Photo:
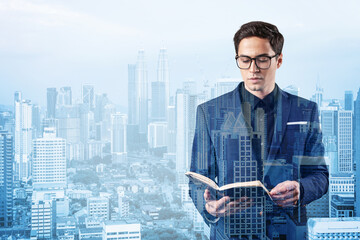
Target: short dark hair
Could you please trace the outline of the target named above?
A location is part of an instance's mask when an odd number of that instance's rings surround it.
[[[240,41],[245,38],[250,37],[257,37],[261,38],[268,39],[273,50],[276,54],[281,54],[283,46],[284,40],[284,39],[283,35],[279,32],[277,27],[275,25],[268,23],[260,21],[253,21],[242,25],[239,30],[235,33],[234,38],[234,42],[236,54],[238,54],[238,49]]]

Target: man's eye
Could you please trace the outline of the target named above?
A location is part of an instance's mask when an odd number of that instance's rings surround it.
[[[267,62],[269,59],[266,57],[260,57],[256,59],[258,60],[256,61],[263,62]]]
[[[240,61],[244,63],[247,63],[251,61],[250,59],[246,58],[240,58]]]

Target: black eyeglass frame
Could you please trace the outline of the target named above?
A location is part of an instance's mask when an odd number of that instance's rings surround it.
[[[252,58],[248,56],[239,56],[237,55],[235,56],[236,64],[237,65],[239,69],[246,70],[250,68],[253,61],[254,60],[256,67],[259,69],[265,70],[270,68],[271,64],[271,59],[279,55],[278,53],[273,56],[268,56],[262,55],[264,56],[258,56],[254,58]],[[260,68],[257,63],[256,59],[260,57],[265,57],[269,58],[270,62],[269,67],[265,68]],[[245,68],[241,68],[238,63],[237,59],[241,57],[246,57],[250,59],[251,61],[249,67]]]

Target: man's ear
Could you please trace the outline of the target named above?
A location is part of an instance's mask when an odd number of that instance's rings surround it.
[[[277,61],[277,68],[281,68],[280,67],[282,64],[283,58],[283,54],[282,53],[278,56]]]

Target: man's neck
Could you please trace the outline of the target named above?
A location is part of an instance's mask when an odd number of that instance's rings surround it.
[[[255,96],[261,99],[263,99],[273,91],[275,87],[275,83],[271,88],[268,89],[258,90],[252,90],[247,87],[245,83],[244,85],[246,90]]]

